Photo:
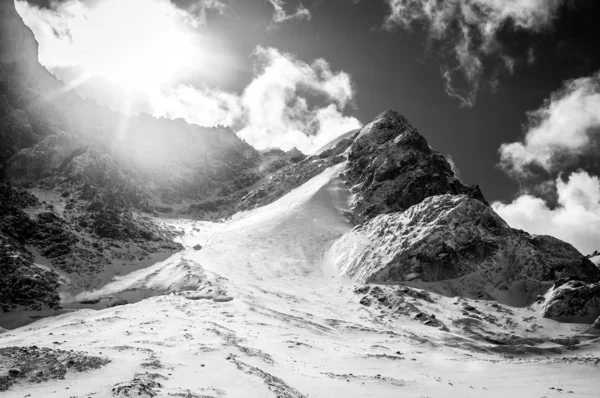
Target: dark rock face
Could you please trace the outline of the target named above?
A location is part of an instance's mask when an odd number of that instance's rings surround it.
[[[0,312],[8,312],[18,310],[26,310],[30,311],[46,309],[60,309],[60,297],[58,293],[59,284],[59,276],[56,272],[34,264],[32,255],[15,240],[0,234]]]
[[[456,179],[450,165],[442,155],[429,147],[426,141],[406,119],[395,111],[386,111],[362,128],[354,139],[348,158],[349,162],[347,175],[353,185],[352,192],[357,194],[353,208],[355,223],[367,221],[378,215],[403,211],[430,196],[446,194],[464,194],[486,203],[477,186],[467,187]]]
[[[563,322],[586,323],[593,323],[600,315],[600,282],[589,284],[575,280],[571,280],[564,283],[557,283],[543,307],[542,313],[544,317]]]
[[[344,273],[361,282],[400,282],[418,279],[427,283],[457,278],[479,272],[481,279],[506,290],[512,284],[529,280],[539,283],[567,276],[593,281],[600,281],[600,271],[571,245],[549,236],[532,236],[522,231],[514,230],[488,206],[479,200],[463,195],[440,195],[427,198],[420,203],[401,213],[383,214],[357,227],[334,245],[340,267]]]
[[[529,236],[529,243],[531,244],[542,253],[550,254],[544,259],[549,271],[544,276],[546,280],[556,280],[560,278],[571,276],[583,281],[594,282],[600,280],[600,269],[593,264],[588,257],[581,255],[581,253],[571,245],[551,236],[545,235],[532,236],[525,233],[524,235]]]
[[[327,168],[344,161],[348,161],[345,175],[356,197],[352,207],[352,218],[354,223],[359,224],[381,214],[403,211],[430,196],[445,194],[463,194],[476,199],[487,205],[478,187],[467,187],[456,178],[449,164],[443,156],[429,147],[425,139],[408,122],[403,116],[393,111],[387,111],[378,116],[368,125],[340,140],[336,140],[332,146],[321,151],[316,155],[310,156],[299,162],[282,168],[259,187],[242,197],[238,202],[241,209],[249,209],[268,204],[278,199],[286,193],[304,183]]]

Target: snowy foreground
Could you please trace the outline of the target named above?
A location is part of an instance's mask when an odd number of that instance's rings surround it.
[[[40,383],[17,383],[1,395],[7,397],[170,397],[556,397],[561,395],[599,397],[600,338],[582,338],[585,325],[563,324],[540,318],[537,308],[490,307],[489,302],[469,300],[469,305],[483,313],[495,314],[496,325],[485,323],[486,333],[512,334],[532,340],[527,344],[501,344],[472,339],[453,326],[463,315],[456,305],[466,300],[431,293],[432,300],[414,303],[449,327],[447,332],[427,325],[382,305],[360,305],[355,283],[340,276],[330,252],[331,245],[352,228],[342,214],[350,197],[339,176],[344,164],[329,169],[272,204],[219,223],[179,220],[165,221],[183,233],[180,238],[186,249],[166,260],[117,278],[97,291],[87,292],[69,300],[80,302],[115,297],[136,303],[98,310],[78,309],[0,334],[0,347],[33,346],[82,351],[111,361],[98,369],[67,373],[64,378]],[[579,343],[573,346],[550,341],[575,335]]]

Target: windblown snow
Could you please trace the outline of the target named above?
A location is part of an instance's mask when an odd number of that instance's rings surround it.
[[[185,249],[167,259],[125,275],[116,276],[103,287],[67,299],[67,309],[90,303],[86,309],[73,309],[0,334],[0,346],[33,346],[51,349],[34,366],[42,383],[28,383],[24,378],[2,393],[7,397],[305,397],[514,397],[553,397],[568,393],[583,397],[598,396],[600,338],[584,333],[589,325],[563,324],[540,317],[540,305],[535,302],[526,307],[511,307],[495,301],[457,298],[440,287],[440,294],[405,285],[368,287],[357,285],[337,269],[331,248],[338,239],[347,239],[352,228],[345,215],[352,198],[341,176],[344,163],[331,167],[273,203],[217,223],[180,219],[162,220],[182,232],[179,238]],[[60,377],[52,377],[50,353],[72,350],[100,359],[97,368],[68,371]],[[124,300],[134,303],[105,308],[107,304],[122,304]],[[0,368],[18,366],[0,362]]]

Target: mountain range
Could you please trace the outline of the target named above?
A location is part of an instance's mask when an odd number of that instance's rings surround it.
[[[17,396],[43,396],[60,389],[59,396],[169,396],[192,397],[253,396],[301,397],[314,396],[387,396],[409,391],[438,396],[497,396],[572,391],[583,396],[595,393],[600,337],[600,270],[597,252],[585,257],[567,242],[511,228],[488,203],[478,186],[464,185],[444,156],[429,146],[424,136],[397,111],[387,110],[359,130],[351,131],[312,154],[276,149],[256,150],[226,126],[203,127],[176,120],[118,113],[81,96],[58,80],[38,62],[36,39],[15,10],[13,1],[3,1],[0,7],[0,281],[0,391]],[[461,376],[451,369],[453,361],[466,370]],[[514,377],[512,386],[503,385],[502,376]],[[533,375],[544,383],[527,385]]]

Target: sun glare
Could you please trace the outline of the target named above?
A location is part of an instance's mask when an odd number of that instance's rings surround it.
[[[149,91],[160,86],[171,78],[178,70],[184,66],[194,50],[191,35],[187,30],[182,16],[168,1],[128,0],[104,0],[88,10],[84,18],[79,18],[72,28],[73,43],[81,57],[81,65],[87,74],[100,75],[128,90]]]

